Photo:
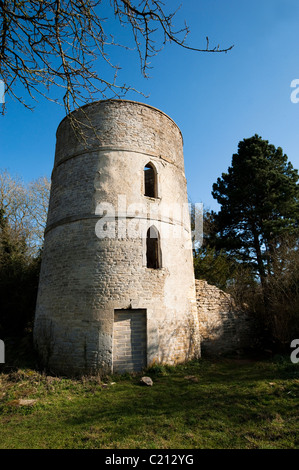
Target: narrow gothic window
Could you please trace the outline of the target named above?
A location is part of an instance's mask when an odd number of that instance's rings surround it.
[[[154,167],[151,163],[148,163],[144,168],[144,195],[150,197],[156,198],[157,196],[157,176],[156,171]]]
[[[146,246],[147,268],[157,269],[161,268],[161,257],[160,238],[158,230],[153,226],[152,226],[147,230]]]

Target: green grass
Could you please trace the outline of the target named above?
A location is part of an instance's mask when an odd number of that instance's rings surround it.
[[[283,449],[299,447],[298,426],[299,365],[292,364],[288,358],[269,361],[227,359],[217,360],[202,360],[175,367],[157,366],[145,372],[154,380],[153,388],[140,385],[140,375],[111,376],[102,378],[92,377],[75,380],[46,376],[28,368],[0,374],[0,420],[1,432],[0,449],[28,448],[77,449],[218,449],[235,448]],[[19,406],[19,399],[36,399],[31,406]]]

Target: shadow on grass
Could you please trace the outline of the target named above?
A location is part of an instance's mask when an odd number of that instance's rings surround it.
[[[44,375],[39,379],[38,372],[28,380],[26,374],[17,382],[12,381],[11,396],[7,400],[22,398],[39,398],[36,407],[31,408],[25,416],[21,409],[11,408],[3,402],[4,409],[3,420],[4,426],[3,446],[9,448],[21,447],[40,448],[171,448],[290,448],[296,446],[298,431],[297,418],[298,382],[298,366],[291,364],[288,358],[279,358],[275,361],[263,361],[250,358],[223,358],[211,360],[203,359],[175,367],[159,366],[143,371],[143,375],[149,375],[155,384],[151,387],[140,385],[140,375],[106,376],[105,380],[88,377],[77,380],[59,378],[55,379]]]
[[[29,333],[25,335],[20,337],[7,337],[3,339],[5,346],[5,363],[0,364],[0,373],[3,372],[4,373],[21,368],[31,368],[37,370],[39,369],[38,364],[38,358],[36,352],[34,351],[32,333]]]
[[[265,440],[281,440],[287,435],[293,439],[294,430],[291,425],[296,415],[295,407],[297,398],[296,385],[292,383],[289,388],[280,382],[282,369],[273,364],[260,362],[242,365],[233,361],[220,361],[187,366],[167,375],[152,376],[154,387],[143,387],[139,384],[138,377],[127,380],[120,380],[105,398],[105,393],[89,401],[70,418],[65,418],[65,424],[81,428],[105,429],[107,439],[109,435],[112,442],[122,442],[132,439],[138,440],[138,436],[154,435],[169,439],[172,435],[185,434],[193,436],[196,442],[204,435],[206,439],[214,433],[218,433],[219,445],[227,441],[228,446],[243,439],[246,432],[261,437]],[[288,428],[273,426],[277,417],[288,421]]]

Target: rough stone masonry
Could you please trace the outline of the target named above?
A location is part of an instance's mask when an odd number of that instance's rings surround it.
[[[86,105],[62,120],[58,128],[54,166],[34,328],[34,341],[44,366],[56,373],[71,374],[93,373],[104,370],[111,372],[136,371],[155,363],[175,364],[200,355],[199,325],[198,325],[190,227],[181,132],[172,119],[159,110],[145,104],[124,100],[107,100]],[[78,132],[83,132],[84,138],[78,138]]]
[[[198,312],[199,328],[201,343],[201,351],[204,356],[215,355],[231,353],[240,351],[244,349],[247,350],[251,348],[254,331],[254,325],[253,320],[246,308],[241,309],[237,307],[232,297],[220,289],[213,285],[209,285],[205,280],[199,280],[195,279],[196,289],[196,295]]]

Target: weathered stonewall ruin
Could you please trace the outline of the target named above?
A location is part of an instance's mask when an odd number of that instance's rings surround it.
[[[250,349],[252,345],[253,323],[251,318],[246,309],[240,310],[235,304],[232,297],[220,289],[213,285],[209,285],[205,280],[196,280],[196,295],[198,312],[199,328],[201,343],[201,351],[203,356],[225,354]]]
[[[72,374],[94,373],[104,369],[110,372],[136,371],[157,362],[172,364],[200,356],[199,326],[197,314],[190,227],[184,166],[182,134],[176,124],[163,112],[145,104],[124,100],[109,100],[92,103],[71,114],[73,125],[69,117],[63,119],[58,128],[51,192],[39,286],[34,329],[34,340],[43,364],[55,373]],[[77,139],[73,126],[84,133],[84,139]]]

